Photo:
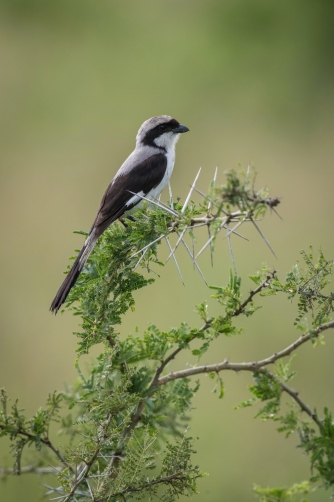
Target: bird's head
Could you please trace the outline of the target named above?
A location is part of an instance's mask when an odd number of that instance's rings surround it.
[[[161,148],[167,151],[174,147],[179,138],[180,134],[189,131],[189,130],[186,126],[182,125],[175,119],[167,115],[163,115],[150,118],[143,123],[138,132],[136,139],[137,146],[142,146],[144,145]]]

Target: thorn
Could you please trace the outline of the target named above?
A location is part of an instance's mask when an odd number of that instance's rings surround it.
[[[192,258],[194,265],[197,269],[206,285],[208,286],[208,285],[202,272],[196,261],[196,259],[193,259],[191,252],[185,241],[182,239],[181,241],[184,246],[186,249],[191,258]]]
[[[215,234],[210,237],[210,238],[197,254],[195,257],[196,260],[202,253],[214,238],[216,237],[223,227],[225,223],[226,219],[225,219],[223,223],[221,225],[217,230]]]
[[[210,251],[211,263],[212,268],[213,266],[213,252],[211,238],[211,234],[210,227],[208,224],[208,234],[210,242]]]
[[[214,180],[214,187],[216,182],[218,170],[218,166],[216,166],[214,177],[213,182]]]
[[[271,207],[271,211],[272,209],[278,217],[283,221],[283,219],[278,212],[274,207]]]
[[[151,197],[150,201],[154,200],[155,201],[162,205],[165,209],[174,211],[175,215],[177,215],[177,213],[174,209],[169,207],[168,205],[161,201],[161,195],[160,193],[158,200],[156,197],[152,196],[149,197]]]
[[[268,241],[258,226],[255,222],[251,216],[250,219],[254,225],[256,229],[257,229],[261,236],[264,240],[267,245],[275,257],[276,259],[277,257],[273,249]]]
[[[235,233],[235,229],[239,227],[239,226],[243,224],[246,219],[246,217],[244,217],[241,221],[240,220],[236,226],[229,230],[229,231],[226,235],[225,237],[228,237],[231,233]],[[247,240],[249,240],[244,237],[243,238]],[[240,233],[239,236],[241,236]]]
[[[181,281],[183,285],[184,286],[185,286],[180,269],[177,262],[176,258],[173,252],[172,253],[172,248],[170,244],[169,240],[167,236],[165,236],[168,246],[172,254],[175,264],[176,267],[180,277]]]
[[[162,209],[166,210],[166,211],[175,216],[177,216],[177,213],[166,206],[154,201],[154,200],[148,198],[137,193],[127,190],[130,193],[141,198],[141,199],[145,200],[150,203],[155,205]]]
[[[203,192],[191,185],[193,189],[194,190],[202,196],[206,198],[210,203],[210,207],[208,204],[208,210],[210,209],[211,205],[212,204],[219,208],[219,205],[214,202],[208,195],[203,193]],[[228,214],[224,209],[220,208],[221,211],[227,216]]]
[[[162,234],[162,235],[153,241],[149,244],[144,247],[132,255],[131,254],[130,259],[142,252],[144,251],[160,240],[164,237],[164,234]]]
[[[211,205],[212,204],[214,203],[210,197],[206,194],[198,189],[194,186],[192,185],[188,185],[199,194],[204,197],[208,199]]]
[[[170,181],[168,181],[169,197],[170,201],[169,199],[171,209],[173,210],[173,197],[171,185]]]
[[[187,229],[187,227],[185,227],[182,232],[181,235],[178,240],[174,248],[169,255],[166,261],[165,260],[165,265],[169,260],[172,255],[173,255],[180,243]]]
[[[94,500],[94,496],[91,489],[90,484],[87,478],[86,477],[86,482],[89,489],[89,490],[92,500]]]
[[[201,171],[201,168],[200,168],[197,174],[189,192],[185,202],[181,210],[181,214],[183,214],[187,206],[191,196],[193,189],[194,188]]]
[[[228,230],[229,231],[227,235],[224,237],[229,237],[231,233],[232,233],[245,240],[249,242],[249,239],[248,239],[241,234],[237,232],[234,231],[234,229],[231,229],[227,226],[229,225],[224,225],[224,228]]]
[[[134,267],[135,270],[140,263],[144,257],[148,250],[148,247],[143,253],[142,255]]]
[[[213,187],[215,187],[217,175],[218,169],[217,165],[215,171],[215,172],[213,180]],[[211,199],[209,199],[208,210],[209,211],[211,207],[212,202]]]
[[[194,186],[192,185],[188,185],[199,194],[202,196],[208,198],[212,203],[212,200],[203,192]]]

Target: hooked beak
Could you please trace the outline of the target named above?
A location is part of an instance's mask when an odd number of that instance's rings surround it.
[[[178,134],[179,133],[184,133],[189,131],[189,128],[185,126],[180,124],[179,126],[173,129],[173,132]]]

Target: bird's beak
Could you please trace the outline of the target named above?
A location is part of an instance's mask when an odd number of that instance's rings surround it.
[[[173,129],[173,132],[176,133],[184,133],[189,131],[189,128],[185,126],[180,124],[179,126]]]

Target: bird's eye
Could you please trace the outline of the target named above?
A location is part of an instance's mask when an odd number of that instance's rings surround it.
[[[166,125],[161,124],[160,126],[159,124],[159,130],[163,131],[166,130]]]

